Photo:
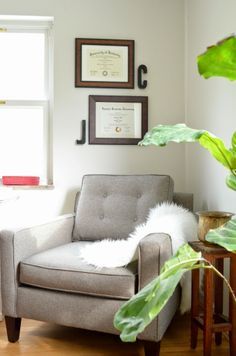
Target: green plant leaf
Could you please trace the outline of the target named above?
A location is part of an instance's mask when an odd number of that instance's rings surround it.
[[[198,141],[203,147],[210,151],[214,158],[215,158],[228,169],[232,170],[236,169],[236,156],[232,150],[228,150],[225,146],[223,141],[211,134],[205,130],[197,130],[190,128],[184,124],[178,124],[174,125],[159,125],[155,127],[150,131],[146,133],[143,140],[138,144],[142,146],[155,145],[160,146],[164,146],[170,141],[178,143],[185,142],[194,142]],[[232,138],[235,140],[235,137]]]
[[[229,188],[236,191],[236,176],[232,174],[229,174],[226,178],[226,183]]]
[[[151,145],[164,146],[170,141],[178,143],[185,142],[194,142],[198,140],[205,131],[203,130],[196,130],[188,127],[184,124],[178,124],[174,125],[159,125],[155,127],[150,131],[146,133],[143,140],[138,145],[146,146]]]
[[[201,257],[201,253],[195,252],[187,243],[186,245],[181,246],[175,255],[164,264],[160,272],[160,275],[147,285],[135,295],[130,300],[123,304],[116,314],[114,320],[114,326],[121,331],[121,336],[122,341],[131,342],[135,341],[138,334],[143,331],[148,324],[156,317],[165,305],[171,296],[184,273],[188,270],[193,269]]]
[[[232,170],[236,169],[236,156],[232,151],[227,149],[224,144],[224,142],[220,139],[210,134],[209,132],[205,131],[203,135],[199,138],[199,142],[202,146],[208,150],[209,150],[213,157],[217,159],[223,165],[230,170]]]
[[[236,252],[236,218],[234,218],[229,221],[225,224],[216,229],[212,230],[209,231],[205,237],[208,242],[215,243],[223,247],[229,251],[234,252]]]
[[[224,77],[230,80],[236,80],[236,36],[231,36],[219,42],[215,45],[208,48],[206,52],[198,56],[198,70],[200,74],[204,76],[205,79],[209,78],[213,76],[217,76]]]
[[[232,150],[236,155],[236,130],[232,136],[231,142],[232,144]]]

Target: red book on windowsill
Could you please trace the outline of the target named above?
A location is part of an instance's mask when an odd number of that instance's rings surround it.
[[[35,176],[2,176],[2,184],[7,185],[39,185],[39,177]]]

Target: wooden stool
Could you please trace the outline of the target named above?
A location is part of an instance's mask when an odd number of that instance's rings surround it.
[[[220,345],[222,340],[222,332],[229,331],[230,345],[230,356],[236,356],[236,304],[233,299],[231,293],[229,295],[229,319],[222,314],[223,310],[223,279],[218,276],[215,272],[210,269],[202,269],[204,274],[204,293],[203,314],[200,314],[200,298],[199,275],[199,269],[197,269],[192,271],[192,296],[191,319],[191,348],[196,348],[197,342],[198,328],[203,329],[203,356],[210,356],[211,354],[212,334],[215,333],[215,341],[216,345]],[[224,258],[230,258],[230,277],[229,282],[235,294],[236,292],[236,254],[228,251],[222,247],[205,242],[196,241],[188,243],[195,251],[202,253],[202,256],[212,264],[223,274],[223,266]]]

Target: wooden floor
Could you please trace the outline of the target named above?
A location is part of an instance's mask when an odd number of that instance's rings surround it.
[[[14,344],[8,343],[6,336],[4,322],[0,322],[0,356],[16,356],[20,355],[33,356],[112,356],[144,356],[142,342],[128,344],[122,343],[118,337],[111,335],[87,331],[24,319],[22,322],[20,341]],[[199,331],[199,343],[196,350],[191,350],[189,346],[189,316],[177,316],[166,333],[161,345],[161,356],[168,356],[172,355],[177,356],[188,356],[192,355],[197,356],[202,356],[202,335]],[[228,341],[223,336],[223,344],[217,347],[213,347],[212,355],[216,356],[229,355]]]

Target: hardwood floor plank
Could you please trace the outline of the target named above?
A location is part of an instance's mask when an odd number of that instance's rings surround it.
[[[37,356],[41,355],[46,356],[126,356],[143,356],[144,354],[142,342],[132,343],[122,343],[118,337],[111,335],[72,328],[41,322],[23,319],[22,322],[21,333],[19,342],[12,344],[8,342],[6,334],[4,322],[0,322],[0,355],[3,356]],[[166,333],[163,341],[162,339],[160,356],[168,356],[172,355],[177,356],[202,356],[202,333],[199,332],[198,346],[194,351],[190,347],[190,320],[189,315],[185,316],[176,316],[174,320]],[[223,342],[221,346],[216,346],[212,342],[212,354],[215,356],[225,356],[229,354],[229,343],[223,335]]]

